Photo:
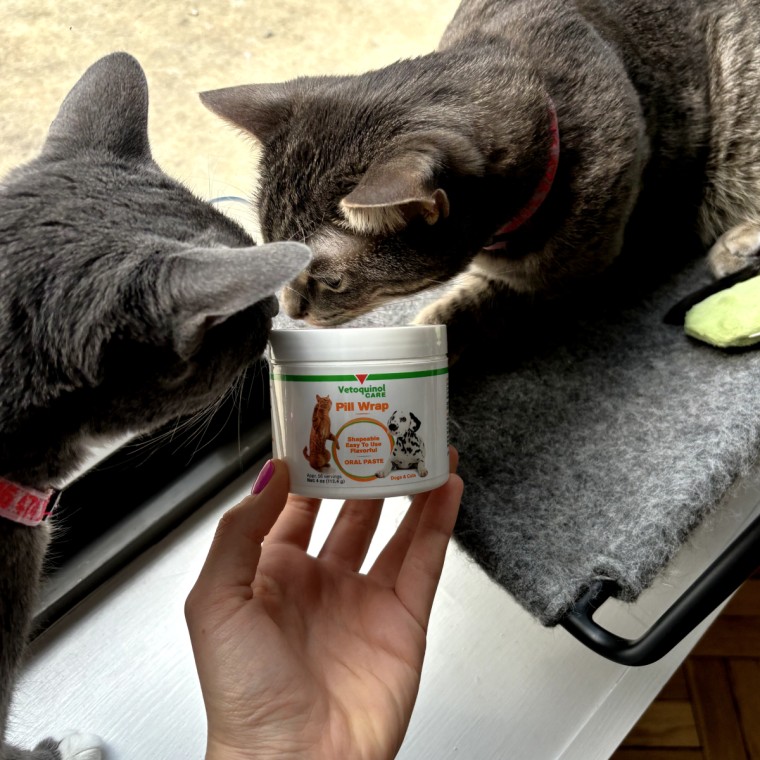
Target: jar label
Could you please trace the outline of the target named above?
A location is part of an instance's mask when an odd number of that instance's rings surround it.
[[[447,419],[448,369],[444,359],[432,368],[389,372],[384,368],[365,368],[353,374],[302,374],[274,366],[271,377],[275,455],[287,459],[291,472],[291,491],[316,494],[321,486],[367,490],[368,497],[380,487],[394,485],[400,494],[408,484],[410,493],[424,489],[425,483],[448,473]]]

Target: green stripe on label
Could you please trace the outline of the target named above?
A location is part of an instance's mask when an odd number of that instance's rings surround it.
[[[302,375],[280,374],[271,373],[269,378],[281,381],[310,382],[358,382],[356,375],[344,374],[346,375]],[[448,367],[435,369],[410,372],[368,374],[364,382],[380,380],[389,380],[428,377],[448,374]]]

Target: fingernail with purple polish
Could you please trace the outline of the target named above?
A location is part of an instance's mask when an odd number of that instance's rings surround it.
[[[268,460],[259,473],[253,486],[251,492],[254,496],[263,491],[274,473],[275,468],[272,460]]]

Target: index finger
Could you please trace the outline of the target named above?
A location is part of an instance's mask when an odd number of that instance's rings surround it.
[[[250,587],[254,579],[261,554],[261,545],[278,518],[286,501],[289,485],[289,477],[287,467],[283,461],[271,460],[264,466],[272,468],[267,488],[257,495],[248,496],[224,514],[220,520],[205,561],[193,591],[195,596],[219,596],[223,594],[250,596]]]

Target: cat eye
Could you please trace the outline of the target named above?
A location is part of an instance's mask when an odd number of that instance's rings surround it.
[[[339,275],[340,276],[321,276],[317,281],[322,285],[328,289],[337,292],[341,291],[343,283],[343,277]]]

